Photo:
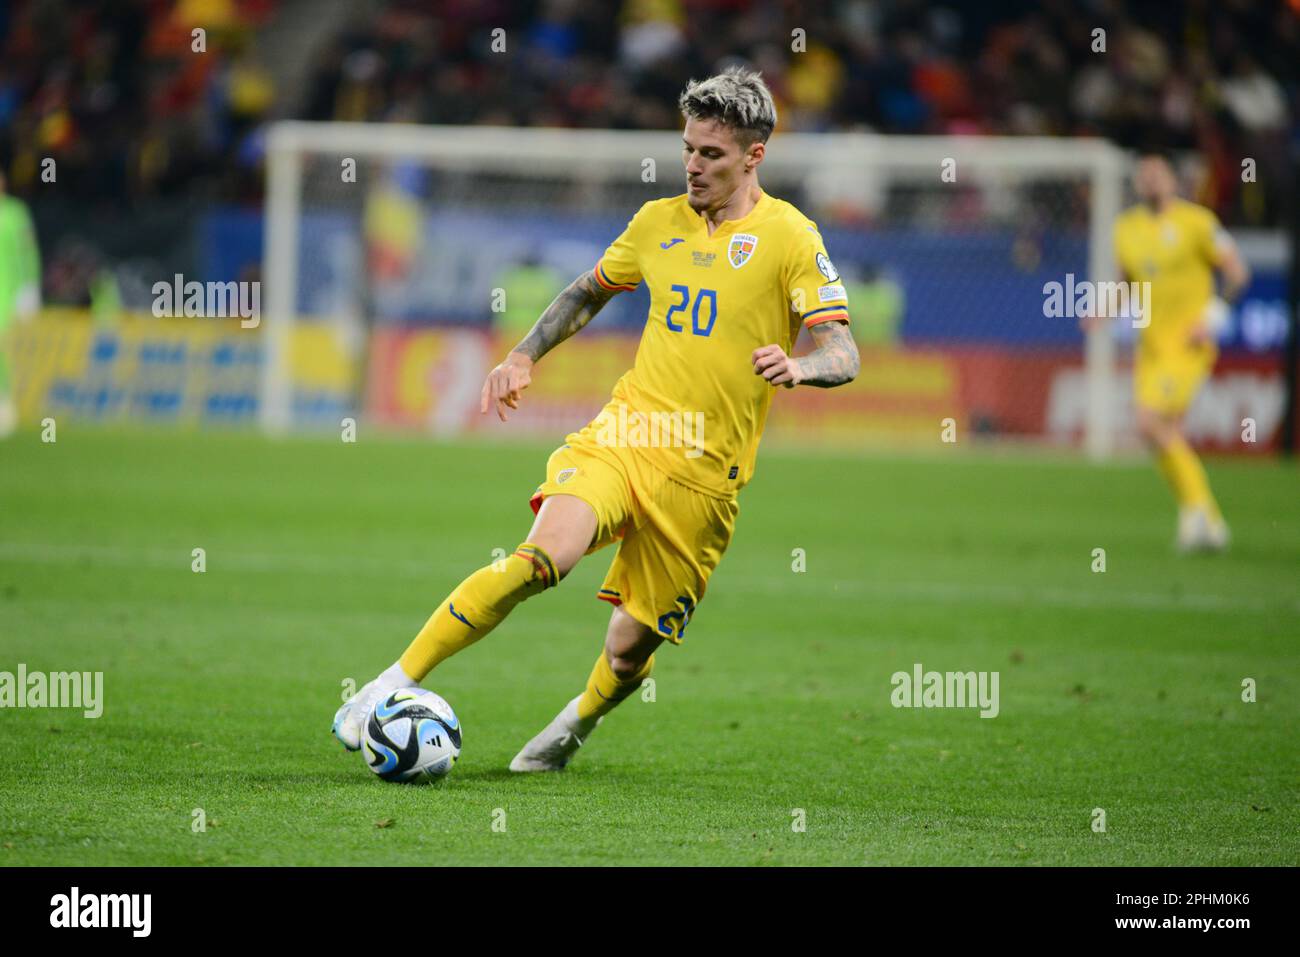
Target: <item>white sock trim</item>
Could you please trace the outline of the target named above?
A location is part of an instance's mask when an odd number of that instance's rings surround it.
[[[378,680],[383,687],[395,689],[415,686],[419,683],[403,670],[399,660],[379,675]]]
[[[578,716],[578,703],[582,695],[580,695],[569,702],[561,714],[564,722],[569,728],[574,733],[581,739],[585,739],[594,729],[600,721],[600,717],[590,717],[584,720]]]

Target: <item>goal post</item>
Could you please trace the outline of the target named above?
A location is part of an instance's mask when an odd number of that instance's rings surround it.
[[[1043,284],[1079,272],[1096,282],[1115,278],[1111,228],[1123,200],[1124,153],[1104,140],[791,133],[772,137],[759,176],[766,191],[793,203],[816,222],[841,273],[850,278],[850,312],[864,345],[925,363],[897,365],[897,393],[872,395],[867,380],[841,424],[851,438],[855,421],[873,433],[916,411],[922,418],[958,402],[975,432],[992,437],[1080,444],[1092,459],[1106,459],[1115,448],[1115,343],[1105,329],[1081,339],[1072,320],[1046,317]],[[405,328],[438,328],[465,345],[465,333],[496,324],[492,294],[512,265],[573,275],[589,265],[645,200],[682,193],[680,132],[289,122],[275,123],[269,131],[263,281],[264,359],[259,419],[266,432],[281,432],[302,424],[290,370],[290,339],[302,325],[324,322],[365,351]],[[635,332],[646,308],[644,298],[603,312],[598,322],[608,329]],[[926,394],[918,382],[933,373],[935,382],[961,381]],[[1042,405],[1051,399],[1057,411],[1027,414],[1017,405]],[[456,432],[455,415],[442,415],[443,432]],[[372,389],[360,401],[369,415]]]

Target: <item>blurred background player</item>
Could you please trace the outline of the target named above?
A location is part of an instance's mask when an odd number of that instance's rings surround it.
[[[1213,368],[1218,352],[1216,337],[1228,321],[1228,306],[1249,284],[1249,272],[1236,247],[1212,210],[1179,198],[1174,168],[1165,154],[1151,150],[1141,155],[1135,174],[1135,189],[1140,202],[1119,216],[1114,228],[1114,243],[1120,271],[1127,280],[1149,284],[1148,325],[1140,331],[1134,366],[1134,396],[1138,425],[1176,499],[1179,510],[1177,544],[1180,550],[1221,550],[1228,545],[1229,533],[1201,462],[1183,435],[1183,422],[1188,407]],[[1215,295],[1215,270],[1222,274],[1222,293]]]
[[[40,307],[40,254],[31,218],[26,205],[19,199],[7,194],[4,172],[0,169],[0,439],[11,434],[17,426],[17,412],[9,356],[10,329],[14,320],[31,318]]]

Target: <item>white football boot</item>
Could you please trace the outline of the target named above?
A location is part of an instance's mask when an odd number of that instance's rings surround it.
[[[1230,534],[1226,523],[1220,518],[1213,518],[1206,508],[1180,508],[1178,527],[1177,548],[1181,553],[1204,552],[1218,552],[1226,549],[1230,540]]]
[[[1181,507],[1179,511],[1177,537],[1177,551],[1186,554],[1199,550],[1208,535],[1207,520],[1208,516],[1203,508]]]
[[[17,409],[12,397],[5,395],[0,395],[0,439],[7,437],[15,432],[17,427]]]
[[[407,676],[395,665],[364,686],[338,709],[333,721],[332,732],[348,751],[360,750],[365,721],[377,702],[393,691],[406,687],[415,687],[419,684]]]
[[[1231,538],[1229,529],[1225,521],[1221,518],[1211,518],[1207,518],[1206,548],[1211,551],[1219,552],[1224,551],[1228,548]]]
[[[580,696],[570,701],[545,729],[528,742],[510,763],[509,770],[516,772],[538,772],[562,770],[572,757],[590,736],[602,718],[582,720],[578,717],[577,706]]]

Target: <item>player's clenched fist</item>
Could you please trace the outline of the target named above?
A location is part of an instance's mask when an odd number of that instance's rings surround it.
[[[800,381],[798,360],[787,355],[779,345],[772,344],[755,349],[752,356],[755,374],[760,375],[772,385],[783,385],[789,389]]]
[[[502,422],[507,420],[506,407],[517,409],[521,392],[531,383],[532,360],[521,353],[511,352],[504,361],[495,367],[489,374],[484,384],[481,396],[481,413],[486,414],[491,404],[495,404],[497,412]]]

